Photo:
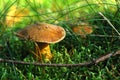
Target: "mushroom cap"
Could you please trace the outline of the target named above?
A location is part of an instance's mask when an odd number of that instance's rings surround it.
[[[84,35],[91,34],[93,32],[93,28],[87,25],[79,25],[81,26],[77,26],[72,28],[73,32],[77,34]]]
[[[19,30],[16,34],[17,36],[24,39],[31,40],[36,42],[49,43],[56,43],[64,39],[64,38],[66,34],[65,30],[61,27],[59,26],[54,25],[45,23],[35,23],[37,24],[30,25],[26,27],[23,29]]]

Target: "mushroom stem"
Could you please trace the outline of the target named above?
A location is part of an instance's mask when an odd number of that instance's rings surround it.
[[[49,44],[45,43],[43,43],[37,42],[36,51],[37,60],[40,61],[44,60],[43,59],[47,62],[50,61],[51,57],[52,59],[52,54],[51,53]]]

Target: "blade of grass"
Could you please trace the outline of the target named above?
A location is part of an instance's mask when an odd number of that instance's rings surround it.
[[[116,32],[120,37],[120,34],[117,29],[113,26],[109,19],[106,17],[100,12],[99,13],[108,23]]]
[[[10,43],[9,45],[9,42],[6,43],[6,48],[7,48],[10,55],[11,60],[12,58],[12,53],[9,47]],[[12,62],[13,67],[12,65],[13,69],[13,70],[15,74],[16,77],[17,75],[15,68],[14,62]]]

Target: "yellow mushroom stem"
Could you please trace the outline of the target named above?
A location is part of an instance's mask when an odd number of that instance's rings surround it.
[[[52,59],[52,54],[51,53],[49,44],[45,43],[43,43],[37,42],[36,49],[36,56],[38,61],[42,61],[44,59],[46,62],[50,61],[51,57]]]

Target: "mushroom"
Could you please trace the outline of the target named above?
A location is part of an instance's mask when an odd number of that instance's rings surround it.
[[[73,26],[72,30],[74,33],[79,35],[84,38],[87,36],[85,35],[91,34],[93,32],[93,28],[91,26],[87,25],[79,25],[74,27]]]
[[[19,30],[19,31],[15,33],[18,37],[25,39],[34,41],[36,45],[36,51],[37,55],[36,53],[37,58],[40,58],[37,60],[42,60],[42,58],[43,56],[46,62],[51,60],[52,56],[50,49],[50,48],[49,44],[52,43],[56,43],[64,39],[64,38],[66,34],[65,30],[63,30],[65,29],[59,26],[54,25],[45,23],[35,23],[37,24],[30,25],[21,30]]]

